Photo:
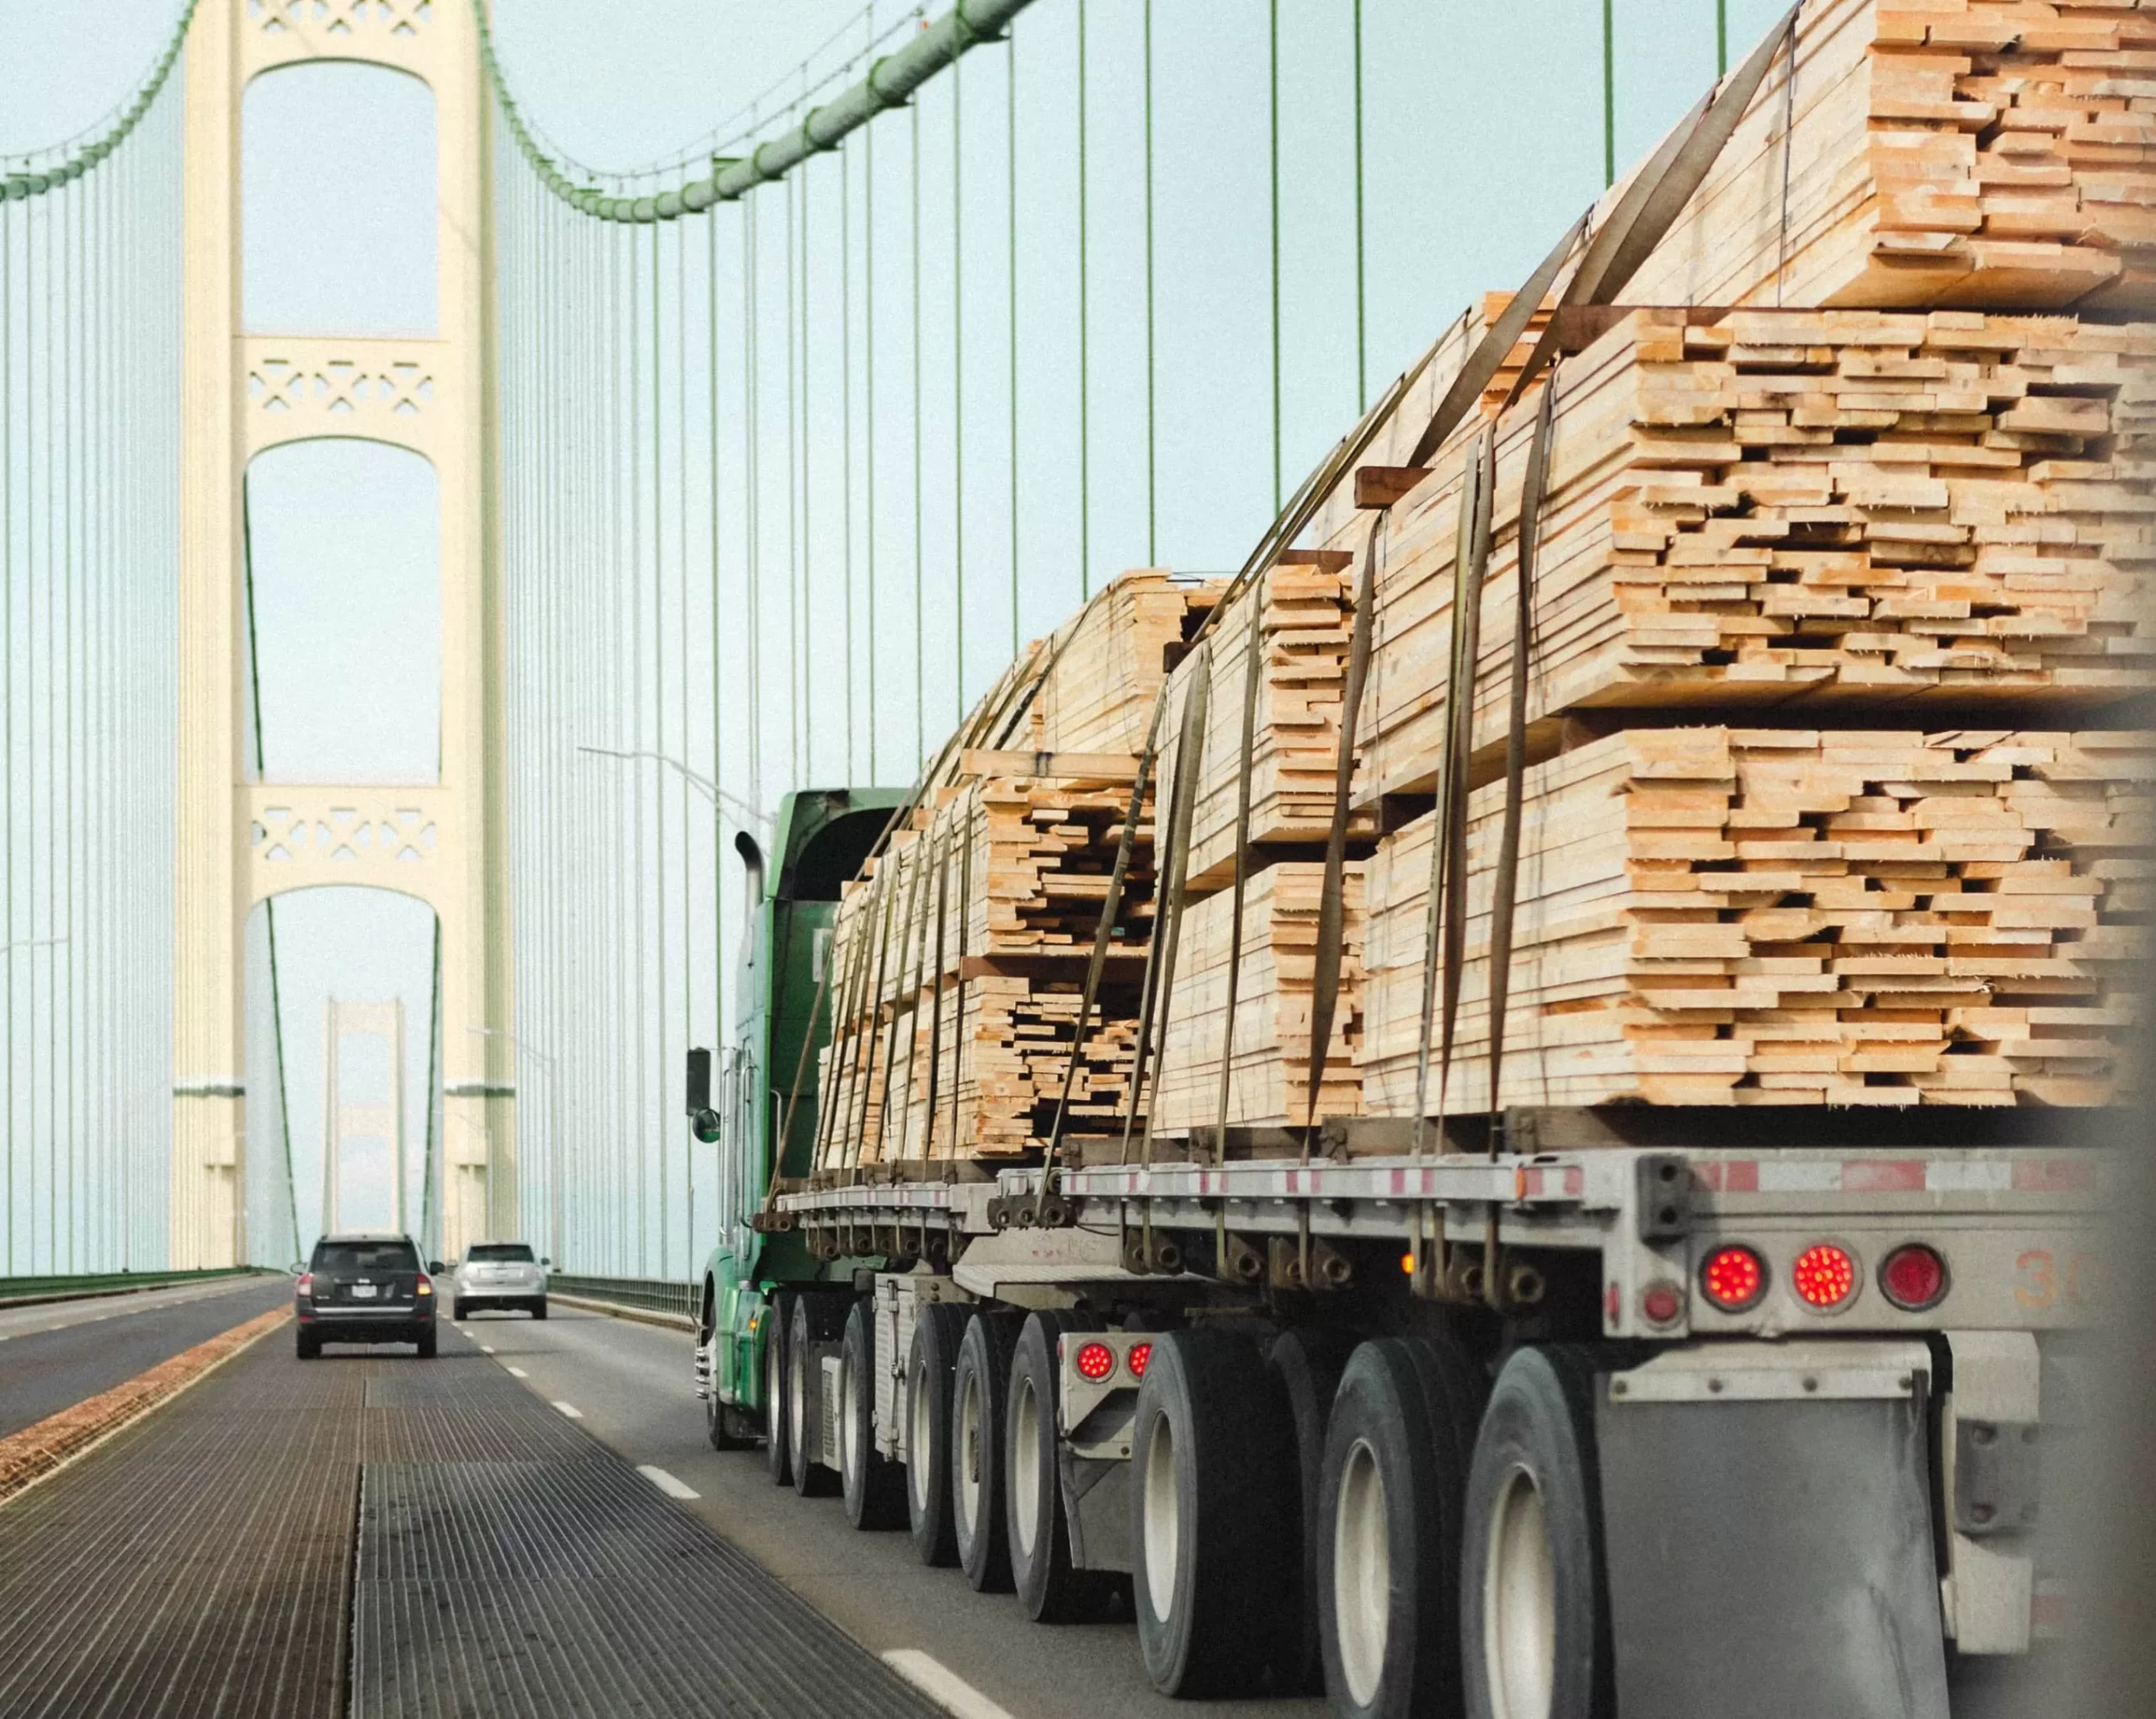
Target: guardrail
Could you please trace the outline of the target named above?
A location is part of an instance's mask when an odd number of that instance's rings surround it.
[[[697,1284],[660,1279],[580,1276],[554,1271],[548,1275],[549,1292],[676,1316],[691,1321],[696,1315]]]
[[[270,1268],[257,1266],[191,1270],[0,1277],[0,1305],[77,1299],[132,1293],[141,1290],[253,1275],[280,1275]]]

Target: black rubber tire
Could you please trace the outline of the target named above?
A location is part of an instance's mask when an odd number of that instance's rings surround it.
[[[1499,1375],[1481,1423],[1465,1496],[1460,1636],[1468,1714],[1492,1719],[1508,1711],[1493,1691],[1492,1652],[1502,1622],[1489,1615],[1486,1584],[1495,1540],[1513,1507],[1518,1483],[1531,1486],[1539,1503],[1553,1581],[1549,1711],[1572,1719],[1607,1719],[1615,1712],[1612,1651],[1601,1533],[1598,1475],[1593,1428],[1595,1354],[1584,1345],[1552,1345],[1515,1351]]]
[[[1328,1431],[1319,1512],[1318,1572],[1321,1642],[1331,1711],[1338,1719],[1449,1719],[1461,1711],[1459,1595],[1464,1492],[1485,1385],[1482,1371],[1462,1346],[1449,1338],[1417,1337],[1367,1341],[1354,1351],[1343,1374]],[[1350,1602],[1351,1615],[1343,1627],[1342,1598]]]
[[[1317,1541],[1326,1437],[1341,1376],[1358,1339],[1346,1332],[1322,1327],[1296,1327],[1280,1334],[1269,1348],[1267,1363],[1283,1397],[1293,1447],[1292,1487],[1295,1506],[1286,1524],[1294,1545],[1288,1572],[1287,1621],[1275,1665],[1276,1689],[1281,1694],[1318,1695],[1323,1692],[1323,1658],[1320,1636]]]
[[[1293,1568],[1299,1552],[1292,1433],[1284,1393],[1254,1336],[1201,1328],[1171,1331],[1155,1338],[1135,1410],[1129,1475],[1134,1613],[1144,1663],[1155,1690],[1182,1698],[1252,1695],[1266,1688],[1276,1659],[1292,1650]]]
[[[542,1297],[535,1302],[531,1308],[531,1317],[536,1321],[545,1321],[547,1317],[547,1304],[546,1299]]]
[[[313,1332],[302,1329],[297,1333],[296,1348],[297,1358],[302,1360],[319,1358],[322,1352],[321,1338]]]
[[[874,1307],[871,1300],[857,1299],[847,1314],[842,1340],[841,1417],[841,1489],[848,1519],[857,1530],[884,1530],[905,1525],[905,1473],[899,1465],[877,1452],[875,1417],[879,1359],[876,1355]]]
[[[906,1498],[909,1528],[921,1562],[932,1567],[951,1567],[959,1562],[952,1471],[953,1382],[958,1354],[971,1315],[965,1306],[947,1303],[918,1305],[905,1374]]]
[[[954,1368],[950,1437],[953,1528],[959,1563],[971,1587],[980,1592],[1007,1592],[1012,1584],[1006,1528],[1006,1487],[1002,1448],[1011,1362],[1021,1321],[1020,1315],[1001,1310],[976,1312],[967,1323]]]
[[[763,1341],[763,1380],[767,1476],[773,1486],[784,1487],[792,1485],[791,1435],[786,1413],[786,1337],[791,1327],[793,1297],[790,1293],[775,1293],[767,1300],[757,1322]]]
[[[430,1328],[415,1340],[418,1359],[435,1359],[438,1350],[438,1337],[435,1331]]]
[[[834,1470],[809,1455],[809,1429],[816,1429],[819,1443],[822,1414],[820,1364],[815,1355],[814,1344],[841,1337],[848,1303],[845,1298],[826,1294],[801,1294],[794,1297],[787,1342],[787,1414],[792,1483],[797,1495],[805,1497],[832,1495],[839,1490],[839,1476]]]
[[[455,1321],[462,1322],[467,1318],[467,1310],[466,1303],[461,1300],[454,1300],[452,1303],[452,1318]]]
[[[1074,1567],[1058,1465],[1058,1340],[1067,1334],[1100,1330],[1098,1320],[1068,1311],[1042,1311],[1027,1316],[1012,1354],[1002,1437],[1008,1542],[1013,1587],[1028,1615],[1037,1622],[1059,1623],[1096,1619],[1123,1582],[1120,1575]]]

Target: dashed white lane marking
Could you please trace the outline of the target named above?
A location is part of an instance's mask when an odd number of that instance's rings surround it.
[[[1008,1711],[977,1690],[929,1654],[915,1648],[889,1650],[881,1656],[883,1662],[958,1719],[1013,1719]]]
[[[504,1363],[505,1370],[512,1376],[521,1380],[529,1376],[526,1370]],[[563,1407],[557,1403],[558,1407]]]
[[[676,1499],[692,1500],[701,1497],[700,1493],[664,1469],[650,1465],[638,1465],[638,1471],[661,1492]]]
[[[584,1418],[582,1412],[568,1402],[557,1400],[552,1402],[552,1406],[567,1417],[574,1420]],[[512,1373],[517,1369],[511,1369]]]
[[[483,1344],[479,1346],[483,1352],[488,1354],[496,1353],[494,1346]]]

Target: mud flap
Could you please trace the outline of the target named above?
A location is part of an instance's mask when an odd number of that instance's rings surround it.
[[[1929,1364],[1922,1346],[1903,1343],[1731,1344],[1680,1351],[1598,1381],[1596,1418],[1618,1711],[1625,1716],[1697,1719],[1741,1711],[1752,1719],[1948,1719],[1940,1583],[1927,1465]]]

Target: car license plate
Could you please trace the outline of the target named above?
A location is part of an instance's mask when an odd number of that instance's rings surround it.
[[[354,1299],[374,1299],[377,1293],[376,1286],[371,1284],[355,1284],[350,1286],[350,1294]]]

